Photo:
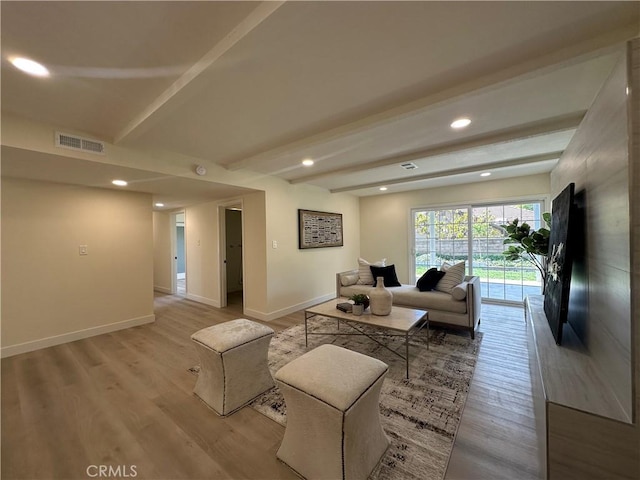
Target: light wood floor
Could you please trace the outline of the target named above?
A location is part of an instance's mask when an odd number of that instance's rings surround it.
[[[218,417],[191,393],[196,379],[185,371],[198,361],[189,337],[197,329],[241,316],[241,304],[231,299],[226,309],[216,309],[175,296],[158,294],[156,298],[156,319],[155,323],[16,356],[2,360],[2,410],[1,475],[3,479],[87,479],[87,467],[106,465],[142,479],[293,479],[297,477],[274,457],[285,429],[249,407],[225,419]],[[537,456],[522,309],[484,305],[481,328],[484,337],[478,363],[447,473],[446,479],[541,479]],[[269,323],[277,331],[303,321],[303,312],[298,312]]]

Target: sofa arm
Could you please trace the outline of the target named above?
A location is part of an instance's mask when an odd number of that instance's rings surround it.
[[[337,298],[341,297],[342,277],[342,276],[347,275],[351,275],[356,274],[356,276],[359,272],[358,268],[353,270],[351,270],[337,273],[336,276],[336,298]]]
[[[464,280],[468,283],[467,288],[467,309],[469,316],[469,326],[475,330],[480,320],[481,310],[481,291],[480,278],[476,276],[466,276]]]

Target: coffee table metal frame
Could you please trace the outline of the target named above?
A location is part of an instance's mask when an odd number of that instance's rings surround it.
[[[427,349],[429,349],[429,324],[428,311],[403,307],[393,306],[391,314],[387,316],[376,316],[368,312],[359,316],[337,310],[336,305],[347,301],[347,298],[335,298],[335,299],[316,305],[305,310],[305,346],[308,346],[308,335],[364,335],[406,361],[406,378],[409,378],[409,338],[418,333],[426,326],[427,330]],[[308,321],[315,316],[323,316],[337,320],[337,331],[325,332],[309,332],[308,327]],[[376,339],[375,337],[405,337],[405,352],[404,356]],[[378,334],[364,332],[357,325],[364,325],[379,328],[386,331]],[[357,332],[340,332],[340,321],[342,321]],[[396,331],[402,333],[394,334],[387,331]]]

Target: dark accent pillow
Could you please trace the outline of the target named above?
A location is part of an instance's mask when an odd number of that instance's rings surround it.
[[[374,288],[377,284],[377,277],[383,277],[384,285],[386,287],[394,287],[401,286],[401,283],[398,281],[397,276],[395,269],[395,265],[394,264],[382,267],[371,265],[370,267],[374,280]]]
[[[421,292],[433,290],[439,281],[444,277],[445,273],[444,271],[440,271],[436,268],[432,268],[426,271],[417,282],[416,286]]]

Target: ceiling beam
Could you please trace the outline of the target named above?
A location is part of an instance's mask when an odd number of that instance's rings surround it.
[[[494,90],[514,82],[523,80],[556,68],[560,65],[572,65],[619,49],[620,42],[633,37],[633,24],[628,27],[590,38],[589,40],[554,50],[516,65],[452,86],[419,99],[328,130],[322,131],[295,141],[263,151],[251,156],[222,163],[228,170],[237,170],[247,168],[308,148],[368,130],[374,127],[403,119],[429,109],[463,99],[470,95]]]
[[[495,144],[507,143],[515,141],[577,128],[586,112],[583,111],[530,123],[481,135],[474,136],[460,141],[446,143],[401,155],[389,157],[373,161],[303,176],[289,181],[293,184],[304,183],[324,178],[358,172],[386,166],[419,160],[441,155],[454,153]]]
[[[128,123],[116,136],[114,140],[116,144],[139,136],[151,126],[151,120],[158,116],[160,109],[164,107],[173,99],[203,73],[212,68],[217,60],[221,57],[284,4],[285,1],[269,1],[262,2],[221,40],[193,65],[187,71]]]
[[[559,159],[563,152],[557,151],[539,155],[524,157],[491,163],[466,167],[435,172],[427,174],[408,177],[404,177],[383,181],[337,188],[328,190],[332,193],[340,193],[392,185],[412,183],[422,181],[456,175],[476,173],[510,167],[528,165],[546,161]]]

